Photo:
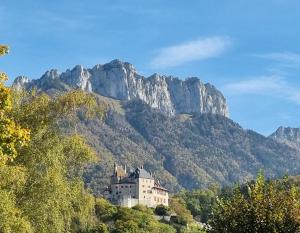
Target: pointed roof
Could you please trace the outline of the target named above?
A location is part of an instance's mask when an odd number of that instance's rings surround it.
[[[131,178],[142,178],[149,179],[153,179],[153,178],[149,172],[148,172],[143,168],[138,168],[128,176]]]

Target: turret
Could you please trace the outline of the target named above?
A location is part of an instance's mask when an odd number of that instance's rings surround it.
[[[119,183],[120,180],[126,176],[126,167],[125,165],[124,170],[122,166],[118,166],[117,163],[114,163],[114,169],[113,173],[111,177],[111,184],[118,183]]]

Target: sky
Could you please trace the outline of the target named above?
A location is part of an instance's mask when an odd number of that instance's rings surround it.
[[[24,75],[34,79],[41,77],[46,70],[56,68],[62,71],[80,64],[89,67],[118,59],[132,63],[141,75],[148,76],[154,73],[177,76],[182,79],[193,76],[199,77],[204,83],[209,82],[219,89],[226,97],[231,118],[246,129],[251,129],[268,136],[280,126],[300,127],[300,26],[300,0],[225,0],[191,0],[187,1],[177,0],[85,0],[0,0],[0,43],[10,45],[10,55],[0,58],[0,69],[7,72],[11,79],[8,84],[17,76]]]

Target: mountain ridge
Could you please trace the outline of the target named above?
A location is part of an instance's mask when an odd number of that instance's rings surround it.
[[[13,83],[15,88],[37,89],[50,95],[75,89],[81,89],[88,92],[93,92],[97,100],[107,103],[109,109],[103,122],[95,120],[79,118],[76,122],[78,132],[85,136],[88,142],[101,156],[100,162],[94,166],[88,168],[85,175],[86,185],[99,195],[102,188],[108,184],[114,162],[132,167],[136,167],[143,160],[146,169],[154,173],[164,186],[172,191],[176,191],[183,188],[190,189],[209,186],[215,183],[227,185],[255,178],[258,172],[262,169],[268,178],[276,178],[287,174],[296,175],[300,174],[300,150],[292,145],[279,141],[272,137],[266,137],[250,130],[243,129],[239,124],[228,118],[226,101],[223,95],[210,84],[204,84],[197,78],[191,78],[184,81],[177,78],[155,74],[147,78],[138,75],[131,64],[114,61],[104,65],[97,65],[90,70],[77,65],[74,69],[61,73],[56,70],[47,71],[40,79],[31,81],[24,77],[20,77]],[[198,103],[193,105],[188,101],[194,101]],[[205,107],[198,104],[203,100],[202,105],[208,105]]]
[[[68,69],[64,72],[60,73],[54,69],[46,72],[40,79],[32,80],[23,76],[17,77],[12,86],[19,89],[24,87],[28,89],[33,88],[51,93],[56,90],[66,91],[72,89],[79,89],[123,101],[128,101],[134,99],[139,99],[168,115],[172,116],[183,113],[210,113],[223,115],[229,117],[229,112],[225,97],[212,85],[208,83],[204,84],[197,77],[192,77],[182,80],[176,77],[154,74],[146,78],[138,73],[131,63],[114,60],[103,65],[95,65],[92,69],[87,69],[80,65],[75,66],[72,70]]]

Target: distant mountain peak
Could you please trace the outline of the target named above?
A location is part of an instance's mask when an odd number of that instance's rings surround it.
[[[274,132],[274,133],[269,136],[271,137],[280,140],[286,140],[294,142],[299,142],[300,144],[300,128],[285,127],[281,126]]]
[[[300,128],[296,128],[286,127],[280,126],[274,133],[269,136],[271,138],[281,143],[283,143],[299,151],[300,151]]]
[[[209,84],[203,84],[198,78],[194,77],[183,80],[169,76],[160,75],[156,73],[147,78],[138,74],[136,70],[132,64],[116,59],[103,65],[98,64],[91,69],[87,69],[80,65],[76,65],[73,69],[69,69],[61,73],[55,69],[49,70],[39,79],[33,80],[18,78],[14,81],[13,86],[17,88],[27,88],[25,89],[35,88],[41,91],[49,92],[62,91],[73,89],[79,89],[123,101],[135,99],[140,99],[152,107],[160,110],[167,115],[174,115],[184,113],[208,113],[219,114],[224,116],[228,116],[228,109],[224,95],[213,86]]]

